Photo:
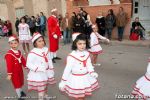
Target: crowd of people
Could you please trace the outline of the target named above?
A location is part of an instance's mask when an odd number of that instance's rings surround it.
[[[44,16],[43,12],[40,12],[40,16],[38,13],[36,17],[34,16],[29,17],[28,15],[22,16],[24,17],[21,17],[25,19],[25,23],[27,23],[29,27],[31,34],[32,36],[34,32],[39,32],[44,36],[45,36],[46,26],[47,19],[45,15]],[[19,24],[20,22],[21,24],[21,18],[19,19],[20,18],[16,18],[15,26],[16,28],[16,32],[19,32],[19,26],[18,28]]]
[[[98,16],[95,18],[95,22],[92,23],[90,16],[90,14],[81,7],[80,7],[78,12],[72,12],[72,14],[66,13],[64,17],[61,14],[57,16],[59,21],[60,28],[63,35],[64,45],[71,42],[71,37],[72,33],[76,32],[80,32],[86,34],[87,38],[89,38],[92,31],[92,24],[97,24],[98,28],[98,33],[103,36],[106,37],[111,40],[112,38],[112,31],[116,26],[118,30],[118,40],[121,41],[122,41],[124,36],[123,35],[125,27],[128,21],[128,17],[127,14],[122,7],[119,8],[119,12],[115,15],[112,9],[109,9],[107,14],[104,17],[104,12],[98,12]],[[33,16],[29,17],[28,15],[23,16],[24,20],[25,18],[25,24],[26,22],[29,26],[30,31],[32,36],[34,32],[40,32],[44,37],[45,35],[45,34],[47,23],[47,19],[43,12],[39,12],[41,13],[36,15],[37,16]],[[2,22],[0,18],[0,36],[11,36],[12,34],[12,26],[10,20]],[[134,25],[132,24],[130,35],[131,37],[131,33],[135,33],[139,35],[141,40],[144,40],[144,33],[145,29],[144,28],[139,21],[137,22],[141,24],[135,24],[133,21]],[[18,25],[22,22],[21,21],[19,18],[16,18],[16,20],[15,25],[17,34],[19,31]],[[136,22],[139,18],[136,18],[135,21]],[[138,26],[138,30],[133,28],[137,28]],[[135,30],[137,31],[132,31]]]
[[[3,21],[0,19],[0,37],[9,36],[13,35],[12,34],[12,24],[9,20]]]
[[[92,24],[96,24],[98,27],[98,33],[103,36],[106,37],[111,40],[112,38],[112,30],[116,27],[117,27],[118,39],[120,41],[122,41],[124,37],[124,30],[129,20],[127,13],[124,11],[123,7],[120,7],[118,13],[115,15],[112,9],[109,9],[107,14],[104,17],[104,12],[99,12],[97,18],[96,16],[95,22],[92,23],[90,16],[87,11],[86,11],[81,7],[78,12],[72,12],[72,13],[70,16],[67,12],[66,15],[64,18],[60,18],[60,27],[61,27],[64,34],[64,44],[66,44],[66,41],[70,41],[66,39],[71,37],[70,33],[79,32],[84,33],[89,39],[91,32],[92,34]],[[142,25],[136,24],[135,25],[141,29],[135,32],[140,36],[141,41],[142,40],[144,40],[144,33],[143,31],[145,30]],[[133,24],[131,28],[133,31]],[[138,23],[140,23],[139,20]],[[132,30],[131,33],[133,32]]]

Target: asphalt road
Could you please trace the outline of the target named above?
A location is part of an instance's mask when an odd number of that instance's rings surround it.
[[[93,93],[92,97],[88,97],[87,100],[133,100],[134,99],[129,99],[131,91],[132,91],[132,87],[138,78],[140,78],[146,71],[148,58],[150,55],[150,49],[149,47],[131,46],[118,44],[116,43],[117,44],[106,45],[102,45],[104,51],[103,54],[99,55],[98,62],[102,65],[95,68],[96,71],[99,75],[98,79],[101,87],[99,90]],[[64,95],[59,92],[58,88],[58,84],[61,78],[65,65],[65,60],[67,56],[71,51],[71,44],[70,44],[63,46],[61,42],[60,45],[60,49],[58,53],[59,57],[63,58],[55,64],[54,63],[55,70],[55,74],[57,82],[57,84],[52,86],[49,86],[48,91],[49,96],[54,99],[50,99],[52,100],[68,100],[67,96]],[[9,48],[7,42],[7,38],[3,38],[5,39],[0,39],[0,100],[5,100],[5,98],[17,96],[11,84],[11,82],[6,80],[6,76],[7,76],[6,72],[6,68],[4,59],[4,55]],[[34,97],[32,98],[26,100],[38,100],[36,99],[32,99],[37,96],[37,92],[27,92],[27,82],[25,79],[25,83],[23,90],[26,92],[29,97]],[[25,78],[26,79],[27,74],[27,71],[25,70],[24,69],[25,75],[24,74]],[[15,99],[8,99],[11,100],[17,100]],[[124,95],[124,99],[123,98]]]

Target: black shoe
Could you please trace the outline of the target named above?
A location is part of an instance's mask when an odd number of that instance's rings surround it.
[[[18,98],[18,100],[26,100],[23,98]]]
[[[26,95],[23,91],[21,93],[21,97],[26,97]]]
[[[56,63],[55,59],[53,57],[52,62],[55,63]]]
[[[61,58],[57,57],[53,58],[56,60],[61,60]]]

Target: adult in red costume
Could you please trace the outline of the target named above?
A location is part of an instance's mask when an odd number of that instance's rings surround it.
[[[52,59],[53,63],[55,63],[55,59],[61,60],[60,59],[62,58],[57,57],[57,55],[56,54],[59,48],[59,38],[61,37],[61,33],[58,20],[57,17],[58,14],[57,9],[52,9],[51,12],[52,15],[48,18],[48,26],[49,40],[49,44],[50,52]]]

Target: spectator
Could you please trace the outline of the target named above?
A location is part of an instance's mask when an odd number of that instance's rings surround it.
[[[60,13],[57,17],[59,22],[60,30],[63,36],[63,31],[62,24],[62,20],[63,18],[61,14]]]
[[[42,13],[44,12],[40,12],[40,30],[41,32],[40,33],[44,36],[45,36],[46,24],[46,20],[47,22],[46,16]]]
[[[123,7],[120,7],[119,10],[118,15],[117,13],[116,24],[118,28],[118,40],[121,41],[122,41],[123,37],[124,30],[125,26],[126,25],[128,20],[127,15],[126,11],[125,13]]]
[[[19,18],[16,18],[15,26],[17,34],[19,30],[18,28],[19,22],[20,24]]]
[[[32,36],[35,31],[35,27],[36,29],[35,24],[35,17],[33,16],[31,16],[30,24],[29,25],[31,34]]]
[[[75,31],[75,22],[77,18],[77,16],[75,12],[72,12],[71,22],[71,26],[74,33]]]
[[[25,22],[26,23],[29,25],[30,25],[30,20],[31,20],[29,16],[27,15],[24,16]]]
[[[100,12],[97,17],[96,19],[96,23],[98,27],[98,33],[103,36],[105,36],[105,17],[103,16],[103,12]]]
[[[3,36],[4,36],[2,29],[2,22],[0,22],[0,37]]]
[[[115,25],[115,23],[116,19],[112,9],[110,9],[109,8],[108,13],[105,19],[106,33],[108,37],[109,40],[111,40],[112,31]]]
[[[76,19],[74,24],[75,28],[75,32],[76,32],[84,33],[84,29],[83,31],[84,27],[83,28],[84,24],[84,20],[82,19],[80,14],[77,14],[77,19]]]
[[[7,36],[8,38],[8,29],[6,25],[6,23],[4,23],[2,27],[2,29],[4,36]]]
[[[83,11],[83,14],[84,24],[85,22],[84,27],[84,32],[89,39],[90,37],[90,35],[92,31],[92,27],[91,29],[92,23],[90,17],[90,15],[85,11]]]
[[[144,40],[144,38],[143,29],[145,32],[145,29],[141,24],[139,21],[139,17],[136,17],[134,22],[132,22],[132,24],[131,33],[133,32],[138,34],[139,36],[140,34],[140,39],[143,40]],[[130,35],[131,35],[131,34],[130,34]]]
[[[79,7],[79,12],[77,13],[81,16],[83,16],[83,11],[84,11],[82,7]]]
[[[63,33],[64,45],[71,42],[71,20],[68,13],[67,12],[65,16],[62,20],[62,25]]]
[[[12,36],[12,25],[10,21],[8,19],[6,22],[6,26],[8,29],[8,36]]]
[[[36,28],[36,32],[39,32],[40,34],[40,17],[38,13],[37,15],[35,24]]]

